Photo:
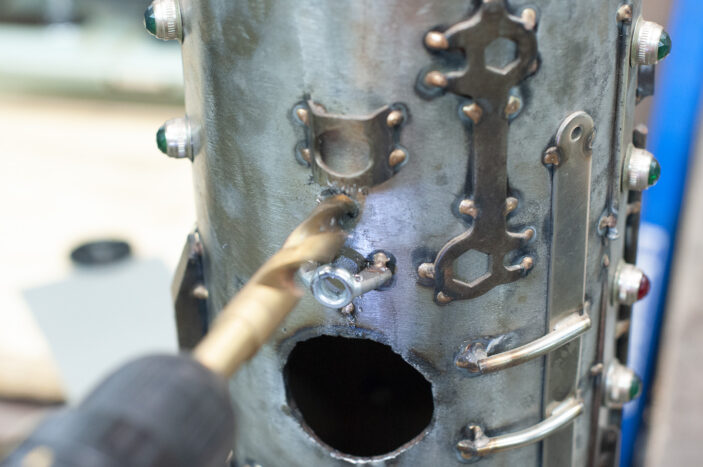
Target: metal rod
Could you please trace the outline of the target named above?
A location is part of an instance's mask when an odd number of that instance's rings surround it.
[[[474,440],[462,440],[457,443],[457,448],[460,452],[462,457],[467,460],[485,456],[507,450],[518,448],[532,444],[542,440],[559,430],[564,428],[583,412],[584,408],[583,402],[575,397],[571,397],[560,404],[553,410],[550,416],[541,422],[529,428],[508,434],[494,437],[486,437],[481,428],[475,425],[469,427],[473,434]]]
[[[310,261],[327,262],[332,260],[344,243],[346,236],[340,225],[343,218],[354,215],[357,209],[355,202],[345,195],[338,195],[322,202],[306,221],[293,231],[281,249],[260,268],[241,290],[225,307],[214,323],[213,327],[194,350],[194,358],[213,371],[226,377],[230,376],[264,344],[276,328],[297,304],[303,294],[295,284],[294,276],[302,264]]]
[[[483,374],[495,372],[521,364],[546,354],[564,345],[578,337],[591,327],[591,320],[587,313],[575,312],[557,322],[553,331],[542,337],[520,347],[494,355],[488,356],[483,343],[474,343],[468,346],[463,354],[457,358],[456,365],[461,368],[465,368],[474,373]]]

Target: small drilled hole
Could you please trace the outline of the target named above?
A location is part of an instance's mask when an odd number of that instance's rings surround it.
[[[582,135],[583,131],[582,127],[581,126],[577,126],[572,130],[571,137],[571,141],[575,141],[579,140]]]

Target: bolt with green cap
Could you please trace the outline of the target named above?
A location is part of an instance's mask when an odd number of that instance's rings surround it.
[[[180,7],[177,0],[153,0],[146,10],[144,16],[144,25],[148,32],[159,39],[167,41],[170,40],[182,40],[182,21]]]
[[[630,145],[624,164],[622,177],[624,190],[644,191],[656,184],[659,179],[661,172],[661,167],[653,154],[643,149]]]
[[[631,61],[631,65],[653,65],[668,56],[671,51],[672,45],[671,38],[661,25],[650,21],[645,21],[640,18],[636,23],[632,40]]]
[[[641,380],[635,372],[615,359],[607,368],[604,379],[605,391],[605,405],[612,408],[620,408],[625,404],[639,397],[641,390]]]
[[[193,159],[194,151],[193,137],[190,123],[187,118],[183,117],[169,120],[162,125],[157,132],[156,137],[157,146],[161,152],[171,157],[180,159],[185,158]]]

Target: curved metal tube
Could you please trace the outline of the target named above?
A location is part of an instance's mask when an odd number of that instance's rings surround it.
[[[529,428],[508,434],[494,437],[487,437],[479,426],[471,424],[468,428],[473,435],[473,440],[467,439],[459,441],[456,446],[464,460],[470,460],[507,450],[523,447],[540,441],[566,426],[582,413],[585,407],[582,400],[572,397],[559,404],[552,412],[550,416],[541,422]]]
[[[306,221],[293,231],[280,250],[269,259],[225,307],[214,323],[213,327],[194,350],[194,357],[211,370],[226,377],[230,376],[266,342],[274,330],[297,304],[303,293],[296,286],[294,277],[301,265],[308,262],[326,262],[332,260],[344,243],[347,237],[340,224],[345,216],[353,215],[357,210],[356,203],[347,196],[337,195],[322,202]]]
[[[591,327],[591,320],[587,313],[583,313],[579,311],[571,314],[557,322],[552,331],[544,336],[520,347],[493,355],[489,356],[483,343],[477,342],[468,345],[465,350],[456,358],[456,367],[468,369],[471,373],[482,374],[491,373],[515,366],[544,355],[564,345],[578,337]]]

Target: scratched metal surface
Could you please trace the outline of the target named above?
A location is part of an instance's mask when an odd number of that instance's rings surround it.
[[[254,460],[264,466],[291,465],[346,465],[351,461],[376,465],[458,465],[454,444],[461,438],[461,428],[471,422],[483,424],[489,434],[510,432],[530,426],[543,419],[544,360],[540,359],[490,375],[470,378],[452,363],[463,341],[513,332],[519,345],[540,337],[548,330],[547,311],[548,290],[551,234],[550,174],[540,161],[562,121],[574,111],[584,110],[594,118],[598,131],[594,146],[586,294],[591,303],[600,304],[603,249],[595,228],[607,204],[607,186],[619,186],[619,175],[608,165],[619,161],[615,141],[632,128],[629,115],[634,105],[633,88],[627,93],[625,122],[615,132],[617,25],[614,16],[620,1],[565,2],[561,0],[510,0],[513,12],[529,6],[539,9],[538,42],[541,64],[538,72],[518,86],[525,106],[509,128],[508,181],[520,204],[507,223],[515,229],[533,226],[537,233],[529,248],[536,265],[526,278],[497,287],[481,297],[440,307],[432,301],[432,290],[417,285],[417,266],[468,227],[451,209],[465,186],[469,144],[466,130],[458,117],[458,99],[450,94],[431,100],[422,99],[414,90],[418,73],[436,60],[423,46],[423,35],[437,25],[451,25],[468,17],[471,1],[440,0],[266,1],[182,0],[185,37],[183,45],[187,114],[202,133],[203,145],[193,164],[198,224],[205,248],[205,271],[211,315],[216,313],[312,209],[322,188],[311,182],[311,170],[297,163],[293,151],[301,135],[290,117],[292,107],[308,95],[336,114],[367,114],[384,105],[399,101],[407,106],[411,117],[401,132],[401,144],[409,150],[409,161],[392,179],[370,190],[361,219],[347,244],[364,255],[381,248],[397,257],[397,273],[391,289],[367,294],[357,301],[359,311],[354,325],[335,311],[324,309],[308,295],[256,357],[241,370],[231,385],[236,417],[235,460]],[[342,459],[308,435],[287,405],[281,368],[296,341],[320,334],[364,335],[382,340],[423,373],[433,386],[435,408],[433,420],[420,441],[378,460]],[[572,458],[575,466],[586,464],[589,438],[592,385],[585,378],[594,359],[599,317],[595,306],[592,329],[583,337],[581,381],[587,412],[575,421]],[[483,459],[482,466],[540,465],[540,443]],[[616,258],[622,247],[620,239],[611,246]]]

